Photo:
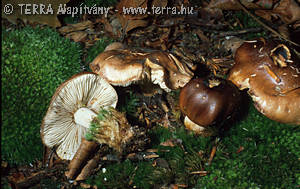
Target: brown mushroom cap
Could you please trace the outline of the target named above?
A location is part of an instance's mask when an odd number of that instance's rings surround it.
[[[114,42],[110,44],[104,49],[104,51],[115,50],[120,49],[124,49],[125,47],[126,46],[122,43],[118,42]]]
[[[89,128],[90,123],[97,114],[100,108],[115,107],[118,99],[117,94],[113,87],[98,75],[88,72],[85,72],[75,75],[60,85],[53,96],[46,114],[42,122],[41,129],[41,137],[44,144],[50,148],[55,148],[58,156],[63,159],[70,160],[72,159],[80,145],[82,137],[84,137],[88,128]]]
[[[283,123],[300,124],[300,68],[299,61],[291,56],[289,49],[283,44],[277,44],[271,41],[266,42],[263,38],[259,40],[250,42],[245,42],[241,47],[237,49],[235,57],[235,64],[230,71],[228,79],[241,89],[249,89],[248,92],[252,98],[257,109],[266,116],[271,119]]]
[[[115,49],[113,50],[108,50],[103,52],[96,57],[90,65],[93,72],[98,74],[109,82],[110,84],[120,86],[127,86],[133,83],[143,80],[147,80],[153,83],[158,85],[167,92],[182,87],[192,78],[193,74],[187,67],[186,65],[181,63],[178,59],[171,54],[166,52],[151,50],[143,49],[145,50],[125,49],[122,47],[118,47],[122,44],[116,43],[116,48],[112,43],[112,47],[108,46],[108,49]]]
[[[90,67],[93,72],[98,74],[110,83],[110,84],[118,86],[127,86],[142,79],[144,66],[143,65],[144,61],[141,54],[135,53],[130,52],[132,51],[126,50],[109,50],[99,54],[90,64]]]
[[[240,101],[240,94],[237,88],[229,81],[221,79],[215,79],[199,78],[192,80],[182,88],[179,98],[179,104],[181,111],[189,118],[184,122],[189,122],[191,121],[198,125],[203,127],[207,127],[215,123],[219,123],[231,117],[231,115],[237,107]]]
[[[193,76],[193,74],[186,65],[182,63],[174,56],[170,53],[168,53],[160,51],[153,51],[152,53],[147,55],[147,58],[146,65],[150,68],[151,72],[151,80],[156,84],[160,84],[161,88],[168,92],[168,91],[175,90],[184,86],[185,86],[185,84],[189,82]],[[160,77],[161,82],[155,82],[157,79],[158,81]]]

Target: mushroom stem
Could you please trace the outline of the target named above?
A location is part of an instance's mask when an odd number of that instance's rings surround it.
[[[185,116],[184,123],[184,124],[187,128],[196,132],[197,133],[202,133],[205,129],[206,128],[195,123],[188,118],[188,116]]]
[[[89,126],[91,122],[97,115],[96,113],[88,108],[83,107],[79,109],[74,113],[74,119],[75,123],[85,127],[85,128],[89,128]]]
[[[84,138],[82,138],[81,144],[74,157],[71,161],[68,167],[69,169],[69,171],[65,173],[66,177],[69,179],[73,179],[78,173],[90,157],[93,151],[97,148],[98,144],[94,141],[89,141]]]

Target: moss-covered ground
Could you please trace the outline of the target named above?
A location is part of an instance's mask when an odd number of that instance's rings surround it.
[[[222,136],[218,137],[204,137],[196,136],[188,132],[182,127],[172,131],[157,125],[151,132],[152,143],[150,148],[158,149],[159,159],[148,161],[134,161],[126,160],[122,162],[104,165],[105,171],[99,171],[98,174],[90,178],[86,183],[96,185],[100,188],[151,188],[154,186],[167,186],[174,184],[190,188],[269,188],[297,188],[300,184],[300,165],[299,161],[300,155],[300,131],[299,127],[278,123],[268,119],[261,114],[251,105],[248,114],[244,119],[233,125],[231,129]],[[216,155],[209,166],[208,162],[210,151],[216,143],[218,139]],[[159,145],[164,142],[170,140],[180,141],[180,145],[176,145],[173,147]],[[208,175],[192,174],[196,171],[204,171]]]

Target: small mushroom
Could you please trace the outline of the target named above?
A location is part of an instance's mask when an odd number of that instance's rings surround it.
[[[85,135],[90,123],[97,115],[100,108],[111,107],[115,107],[118,99],[117,94],[113,87],[106,81],[96,74],[88,72],[84,72],[75,75],[60,85],[57,89],[52,98],[48,109],[41,125],[41,137],[44,144],[50,148],[55,148],[58,156],[62,159],[71,160],[79,147],[81,140]]]
[[[237,108],[239,104],[240,100],[240,95],[239,91],[230,81],[217,78],[198,78],[192,80],[181,89],[179,99],[179,105],[181,110],[185,116],[184,125],[190,130],[192,130],[196,133],[202,135],[211,135],[214,127],[210,126],[220,124],[224,121],[231,118],[232,115]]]
[[[186,65],[181,63],[176,57],[169,53],[155,50],[137,50],[126,48],[118,43],[115,45],[110,45],[106,48],[111,50],[107,50],[101,53],[90,63],[90,67],[93,72],[98,74],[109,82],[110,84],[118,86],[127,86],[133,83],[147,84],[150,83],[159,85],[164,90],[167,92],[182,87],[193,77],[193,73],[188,69]],[[142,88],[149,88],[149,86],[144,87]]]
[[[253,41],[245,42],[242,46],[237,49],[235,57],[235,64],[230,71],[228,79],[241,89],[248,89],[248,93],[252,98],[257,109],[259,111],[267,117],[273,120],[284,123],[300,125],[300,67],[299,60],[292,56],[287,46],[263,39]]]

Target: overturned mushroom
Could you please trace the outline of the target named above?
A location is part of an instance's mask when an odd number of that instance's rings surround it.
[[[94,73],[85,72],[83,73],[77,74],[72,77],[60,85],[53,96],[48,109],[41,126],[41,137],[43,142],[47,147],[56,149],[57,155],[62,159],[71,160],[79,147],[82,138],[86,133],[91,121],[96,117],[98,112],[101,107],[115,107],[118,99],[117,94],[113,87],[103,79]]]
[[[199,78],[192,80],[185,86],[181,89],[179,100],[179,105],[181,110],[185,116],[184,125],[190,130],[192,130],[196,133],[202,135],[209,135],[214,134],[214,127],[210,126],[220,124],[225,120],[229,119],[236,110],[239,104],[240,100],[240,94],[237,88],[229,81],[217,78]]]
[[[133,83],[148,83],[150,82],[158,85],[167,92],[182,87],[192,78],[193,74],[187,67],[185,64],[183,64],[175,57],[172,54],[160,51],[152,50],[140,50],[126,49],[119,44],[108,46],[108,48],[113,50],[107,50],[101,53],[90,63],[90,67],[94,73],[98,74],[104,78],[113,85],[120,86],[127,86]]]
[[[88,175],[90,170],[84,171],[85,169],[77,176],[81,169],[86,164],[88,160],[95,150],[98,144],[104,145],[105,144],[121,154],[126,145],[134,135],[133,128],[129,124],[124,114],[117,111],[112,107],[108,108],[103,108],[99,109],[98,115],[92,120],[89,128],[88,128],[86,136],[82,140],[82,142],[74,157],[69,165],[69,169],[66,173],[67,178],[72,179],[77,175],[76,180],[84,180]],[[87,164],[89,169],[94,168]]]
[[[279,45],[272,41],[266,41],[264,38],[259,40],[245,42],[242,46],[237,49],[235,57],[235,64],[230,71],[228,79],[241,89],[248,89],[248,93],[252,98],[257,109],[259,111],[267,117],[273,120],[284,123],[295,124],[300,124],[300,68],[299,59],[292,57],[290,51],[287,46],[280,44]]]

